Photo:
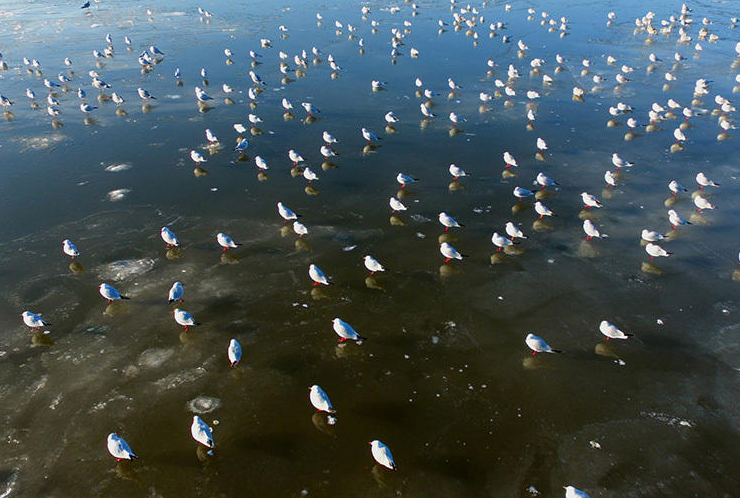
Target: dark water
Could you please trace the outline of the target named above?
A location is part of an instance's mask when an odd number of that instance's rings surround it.
[[[638,1],[619,4],[613,24],[606,24],[609,5],[569,2],[471,4],[485,19],[456,31],[450,3],[420,1],[415,15],[411,3],[371,3],[365,20],[358,4],[246,2],[202,4],[215,15],[206,20],[191,3],[94,2],[88,14],[75,5],[40,1],[3,4],[0,49],[10,68],[1,74],[0,92],[15,102],[0,123],[2,160],[0,239],[0,475],[11,496],[560,496],[572,484],[593,496],[735,496],[738,488],[738,388],[737,221],[740,213],[736,130],[718,138],[720,115],[734,124],[734,112],[716,112],[715,95],[734,101],[738,66],[732,3],[694,3],[688,43],[679,43],[679,22],[669,34],[650,35],[633,22],[648,10]],[[671,145],[682,114],[625,138],[629,116],[647,126],[649,106],[672,99],[694,110],[681,151]],[[558,216],[539,221],[530,200],[516,203],[514,186],[529,188],[540,170],[561,184],[537,195]],[[69,91],[56,91],[62,113],[55,128],[46,112],[44,79],[67,73],[64,56],[73,60]],[[186,308],[202,325],[186,333],[174,321],[165,297],[173,281],[184,282]],[[530,237],[512,250],[497,254],[489,239],[511,219]],[[188,434],[194,412],[214,427],[216,453],[209,457]],[[242,161],[234,151],[234,122],[248,125],[249,112],[263,119]],[[673,233],[660,244],[674,255],[651,262],[639,240],[642,228]],[[719,209],[697,213],[691,199],[699,170],[722,185],[703,194]],[[114,430],[127,440],[140,460],[118,463],[106,452],[105,438]],[[309,404],[308,387],[319,383],[338,411],[334,426]],[[376,465],[367,443],[375,438],[389,444],[399,468],[394,473]],[[300,214],[310,233],[300,240],[276,213],[279,200]],[[93,68],[126,100],[119,110],[89,85]],[[319,177],[309,188],[302,176],[292,177],[288,149],[297,150]],[[330,321],[339,316],[368,340],[338,345]],[[493,95],[512,63],[522,76],[508,83],[517,95],[496,97],[481,108],[480,91]],[[614,152],[636,165],[618,175],[618,187],[606,188],[603,179]],[[414,79],[434,91],[434,119],[422,122]],[[50,334],[30,334],[19,318],[24,309],[45,314]],[[523,338],[533,331],[564,354],[531,356]],[[153,43],[166,54],[151,72],[142,73],[136,57]],[[309,66],[281,81],[278,52],[285,51],[289,68],[303,49]],[[115,286],[132,300],[107,306],[95,289],[103,281]],[[635,337],[605,342],[598,325],[604,318]],[[319,153],[324,129],[339,138],[331,167]],[[252,69],[268,83],[251,110],[247,93]],[[437,248],[445,239],[470,258],[445,264]],[[680,13],[680,3],[658,2],[652,26]],[[307,271],[314,262],[336,285],[313,289]],[[240,341],[245,356],[232,370],[225,354],[231,337]],[[168,252],[158,235],[165,224],[178,235],[183,247]],[[442,209],[466,226],[445,234],[435,218]],[[609,238],[584,242],[584,218],[590,218]],[[214,238],[225,232],[244,245],[223,255]],[[106,48],[105,33],[113,34],[114,57],[96,63],[91,51]],[[579,194],[587,190],[605,204],[601,210],[584,211]],[[672,232],[666,213],[671,207],[693,223]],[[407,31],[394,64],[391,57],[391,28]],[[98,108],[87,118],[79,111],[78,86]],[[63,239],[72,239],[83,254],[73,262],[60,251]],[[361,261],[371,253],[388,271],[370,276]],[[195,104],[195,85],[213,95],[209,111]],[[421,179],[401,193],[395,178],[400,171]],[[692,103],[695,80],[709,79],[709,93]],[[391,218],[389,197],[398,196],[410,209]],[[674,178],[690,189],[673,200],[666,185]],[[208,158],[196,176],[189,153],[193,148]],[[454,183],[446,170],[453,162],[470,174]],[[383,139],[369,149],[359,130],[371,129]],[[635,67],[627,84],[615,86],[622,64]],[[699,40],[704,16],[719,41]],[[504,174],[503,151],[513,154],[520,167]],[[633,107],[606,127],[617,101]],[[157,98],[144,108],[135,88],[144,87]],[[400,120],[392,134],[382,116],[391,109]],[[310,121],[299,103],[311,102],[322,111]],[[39,59],[42,73],[26,71],[22,58]],[[271,169],[258,178],[254,156],[264,157]],[[221,148],[207,148],[205,128],[219,136]],[[468,119],[453,129],[446,117],[452,110]],[[292,101],[294,119],[284,119],[281,99]],[[223,82],[234,87],[233,104],[224,102]],[[536,138],[546,139],[548,150],[536,158]],[[261,64],[251,67],[248,50],[262,53]],[[538,75],[529,71],[534,57],[545,59]],[[24,96],[26,87],[36,91],[38,110]],[[571,98],[574,85],[587,91],[582,101]],[[372,92],[371,80],[386,81],[385,91]],[[449,96],[448,77],[464,87]],[[649,53],[663,59],[649,71]],[[341,68],[333,79],[329,53]],[[490,23],[506,23],[490,38]],[[271,38],[273,48],[260,48],[260,38]],[[222,53],[228,46],[234,53],[232,65]],[[537,113],[528,131],[528,106]],[[528,105],[529,89],[542,96]],[[519,57],[519,38],[530,48]],[[664,88],[668,70],[677,80]],[[172,76],[180,67],[183,86]],[[569,19],[561,37],[561,15]],[[198,73],[207,68],[207,87]]]

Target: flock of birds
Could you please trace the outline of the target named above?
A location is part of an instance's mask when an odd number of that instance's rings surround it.
[[[689,105],[683,106],[673,99],[652,104],[644,125],[638,122],[630,105],[622,102],[609,109],[610,126],[617,126],[616,117],[627,115],[628,136],[641,126],[648,132],[659,131],[659,124],[684,116],[673,132],[672,152],[682,151],[692,122],[709,113],[717,117],[721,141],[733,127],[733,103],[720,95],[713,97],[718,107],[712,111],[703,108],[702,99],[711,92],[709,80],[698,79]],[[691,32],[693,21],[688,7],[683,5],[678,15],[659,21],[651,11],[635,21],[637,34],[652,36],[678,34],[678,43],[685,45],[693,43],[697,52],[703,50],[702,42],[717,43],[719,38],[709,30],[713,22],[705,18],[698,34]],[[525,95],[524,109],[528,128],[533,131],[540,91],[531,89],[523,93],[516,85],[520,72],[511,62],[506,71],[507,80],[495,78],[493,91],[479,93],[482,113],[493,100]],[[236,123],[235,153],[243,157],[251,144],[245,135],[263,121],[254,113],[267,82],[257,73],[263,54],[249,51],[252,67],[248,74],[252,85],[246,89],[250,107],[249,124]],[[516,186],[512,192],[518,202],[532,198],[538,218],[557,216],[543,201],[553,194],[561,184],[540,171],[533,182],[537,189]],[[452,23],[456,32],[464,30],[477,46],[488,22],[478,9],[469,5],[459,6],[452,0]],[[66,92],[75,80],[71,59],[65,58],[67,73],[58,73],[57,82],[44,77],[46,109],[54,127],[59,126],[60,104],[58,92]],[[531,72],[539,77],[546,92],[563,69],[564,57],[557,55],[552,77],[544,72],[546,60],[529,55],[526,41],[517,41],[519,59],[528,59]],[[584,210],[581,216],[586,240],[608,238],[589,214],[591,210],[606,208],[597,196],[585,189],[580,195]],[[514,254],[513,246],[528,238],[520,226],[509,220],[500,232],[494,230],[491,239],[496,251]],[[317,64],[324,53],[316,47],[293,56],[294,67],[290,67],[288,54],[280,51],[280,78],[307,71],[311,55]],[[652,259],[672,255],[661,245],[671,240],[671,233],[645,228],[640,235],[646,254]],[[423,127],[436,117],[434,97],[438,95],[417,78],[414,83]],[[89,70],[90,85],[98,91],[98,102],[113,101],[119,114],[125,101],[120,91],[105,92],[113,87],[95,70]],[[697,212],[716,209],[703,189],[721,186],[702,171],[694,176],[699,190],[692,195]],[[388,201],[393,214],[409,210],[404,203],[408,186],[422,180],[400,171],[395,178],[401,190]],[[613,166],[603,174],[606,188],[613,188],[633,164],[614,153],[610,159]],[[128,443],[115,432],[107,437],[108,450],[118,461],[138,458]],[[195,414],[191,427],[192,438],[212,451],[215,445],[212,428]],[[300,215],[279,201],[276,211],[300,239],[309,233],[309,228],[299,220]],[[311,385],[309,399],[315,409],[333,416],[336,412],[326,392],[319,385]],[[391,28],[391,59],[395,65],[413,23],[406,19],[403,28]],[[397,469],[390,448],[379,440],[370,441],[372,456],[378,464],[392,470]],[[154,71],[166,54],[153,44],[137,56],[143,72]],[[319,179],[300,153],[292,149],[287,152],[295,175],[301,175],[310,183]],[[363,342],[364,338],[348,323],[337,316],[333,321],[333,329],[341,341]],[[568,18],[556,19],[545,12],[540,12],[541,24],[550,31],[565,36],[570,28]],[[455,239],[440,237],[439,250],[446,263],[467,257],[451,244]],[[533,353],[560,353],[539,336],[529,332],[524,341]],[[595,61],[583,59],[581,75],[601,87],[606,81],[605,72],[598,74]],[[338,139],[328,131],[323,131],[320,153],[327,161],[337,154]],[[606,339],[628,339],[631,335],[604,319],[598,327]],[[173,320],[186,331],[199,324],[189,312],[178,307],[173,310]],[[39,313],[26,311],[22,313],[23,323],[34,331],[50,325]],[[111,285],[104,282],[99,285],[99,294],[109,302],[130,299]],[[314,286],[331,285],[333,281],[317,266],[311,263],[307,272]],[[346,30],[362,52],[365,45],[355,26],[336,20],[337,35]],[[232,367],[238,366],[243,349],[236,339],[231,339],[226,356]],[[520,167],[516,158],[508,151],[503,153],[504,178],[515,178],[513,171]],[[451,215],[443,211],[437,215],[444,232],[465,227]],[[504,33],[505,23],[499,21],[488,24],[488,37],[501,37],[504,44],[513,41]],[[105,38],[107,48],[92,51],[97,62],[114,56],[113,38],[109,33]],[[87,91],[81,86],[77,90],[80,111],[87,116],[98,108],[87,102]],[[215,240],[224,252],[242,245],[226,233],[218,233]],[[170,227],[161,227],[160,236],[168,247],[179,247],[180,240]],[[182,303],[184,294],[183,284],[175,281],[168,293],[168,303]],[[692,224],[673,208],[666,213],[672,229]],[[359,131],[371,152],[382,137],[363,126]],[[614,78],[618,86],[628,85],[634,68],[624,64]],[[363,257],[364,266],[372,274],[385,271],[383,264],[369,254]],[[208,106],[214,97],[197,85],[193,90],[199,106]],[[393,110],[384,111],[387,135],[392,135],[399,120]],[[665,179],[673,199],[689,190],[675,179]],[[312,103],[305,101],[300,103],[310,124],[321,111]],[[661,58],[652,53],[648,57],[647,73],[663,71]],[[37,59],[22,59],[28,72],[42,77],[41,64]],[[63,241],[63,253],[74,259],[82,254],[73,242],[68,239]],[[454,110],[448,116],[452,132],[467,119]],[[448,171],[454,181],[470,175],[457,165],[451,164]],[[208,148],[219,147],[221,143],[213,130],[205,129]],[[540,136],[536,141],[536,157],[541,160],[548,149],[546,141]],[[189,154],[198,169],[208,159],[194,148]],[[589,91],[577,86],[572,89],[572,99],[582,101],[588,96]],[[567,485],[565,498],[587,497],[587,493]],[[284,97],[280,103],[287,119],[292,116],[294,104]],[[343,69],[330,53],[327,57],[334,78]],[[156,97],[140,86],[136,93],[145,104]],[[254,162],[261,174],[270,167],[263,157],[255,155]],[[665,91],[676,78],[676,70],[664,71]],[[36,92],[29,87],[25,93],[34,109],[39,106]],[[224,82],[221,88],[228,104],[235,89]],[[462,86],[449,77],[450,96],[455,96]],[[496,74],[498,63],[489,59],[486,64],[489,77]],[[15,100],[0,94],[0,104],[8,109],[15,104]],[[372,80],[372,91],[381,91],[389,83]],[[262,51],[271,50],[272,41],[262,38],[260,45]],[[233,64],[234,53],[226,47],[224,54],[229,65]],[[183,85],[179,67],[173,74],[179,87]],[[371,16],[370,7],[362,6],[363,21]],[[199,14],[209,20],[214,15],[199,7]],[[381,23],[370,20],[372,32],[377,33]],[[617,67],[618,60],[608,55],[607,65]],[[446,21],[438,20],[440,34],[449,25]],[[676,52],[672,57],[677,65],[685,58]],[[527,12],[528,19],[533,20],[538,12],[530,8]],[[419,49],[410,48],[410,57],[420,57]],[[134,45],[127,35],[123,40],[129,50]],[[613,24],[616,14],[608,13],[607,25]],[[411,4],[412,16],[418,14],[418,5]],[[208,73],[204,67],[199,74],[206,81]],[[278,29],[284,37],[288,29],[281,25]],[[2,69],[7,70],[8,65],[1,55]],[[322,14],[316,14],[319,25],[323,25]],[[399,12],[401,7],[392,7],[391,13]],[[734,49],[740,55],[740,42]],[[88,1],[82,8],[91,7]]]

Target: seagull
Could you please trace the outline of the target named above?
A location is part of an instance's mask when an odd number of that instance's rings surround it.
[[[238,364],[241,359],[242,355],[242,349],[240,343],[236,339],[232,338],[230,341],[228,348],[228,358],[232,367],[234,367]]]
[[[453,259],[463,260],[462,259],[467,256],[460,253],[451,245],[447,242],[443,242],[440,246],[440,251],[443,256],[445,256],[445,264]]]
[[[238,142],[234,150],[240,153],[240,154],[244,154],[249,145],[249,141],[245,138],[241,138]]]
[[[214,144],[219,142],[217,136],[213,133],[211,129],[206,129],[205,132],[206,137],[210,144]]]
[[[522,187],[517,186],[513,191],[513,195],[518,198],[518,202],[520,202],[523,198],[531,196],[535,195],[533,194],[535,193],[531,191]]]
[[[91,105],[84,102],[80,104],[80,109],[83,113],[88,114],[99,107],[94,106],[91,106]]]
[[[491,239],[492,243],[497,247],[497,252],[500,252],[504,247],[511,246],[515,243],[514,242],[501,235],[496,232],[494,232]]]
[[[446,213],[441,211],[438,216],[439,222],[445,227],[444,230],[445,232],[449,231],[449,228],[454,227],[463,227],[464,225],[459,224],[456,220]]]
[[[336,413],[336,411],[333,407],[326,392],[319,386],[314,384],[309,388],[310,392],[309,398],[312,404],[318,412]]]
[[[288,151],[288,156],[295,166],[296,165],[300,162],[304,161],[303,157],[294,150],[292,149]]]
[[[606,170],[604,174],[604,179],[607,185],[614,187],[616,187],[617,183],[613,173],[609,170]]]
[[[169,291],[168,298],[168,305],[175,301],[183,302],[184,289],[181,282],[175,282]]]
[[[333,325],[333,329],[338,336],[340,337],[339,342],[342,343],[348,340],[353,340],[357,342],[360,342],[367,339],[358,334],[351,325],[344,321],[339,318],[334,318],[332,321]]]
[[[393,212],[405,211],[407,208],[403,203],[394,197],[390,197],[389,203],[391,208]]]
[[[364,258],[364,263],[365,267],[369,270],[372,275],[376,272],[382,272],[386,270],[376,259],[369,255],[365,255]]]
[[[321,112],[318,108],[311,103],[309,102],[302,102],[301,104],[306,111],[309,115],[317,114]]]
[[[586,209],[593,207],[600,208],[602,207],[602,205],[595,196],[586,192],[582,192],[581,195],[584,205]]]
[[[594,223],[591,220],[587,219],[583,221],[583,229],[587,236],[585,240],[589,240],[594,237],[599,238],[607,238],[608,235],[600,232]]]
[[[164,56],[165,54],[159,49],[156,46],[152,45],[149,48],[149,50],[152,55],[159,56]]]
[[[266,161],[260,156],[255,156],[255,162],[259,169],[261,170],[265,170],[269,169]]]
[[[179,241],[175,234],[166,226],[161,228],[160,233],[162,239],[164,240],[168,247],[175,247],[179,246]]]
[[[421,113],[427,118],[432,118],[436,116],[436,115],[431,112],[425,103],[421,103],[420,106]]]
[[[195,162],[198,167],[202,162],[207,162],[203,155],[198,152],[194,150],[191,150],[190,155],[191,159]]]
[[[513,167],[518,167],[517,161],[515,159],[508,151],[504,151],[503,158],[506,164],[506,168]]]
[[[606,336],[606,340],[613,339],[626,339],[634,334],[627,334],[623,332],[618,328],[616,326],[605,320],[600,323],[599,331],[600,330],[602,334]]]
[[[110,433],[107,438],[107,447],[110,454],[115,457],[117,462],[121,460],[132,460],[138,458],[132,451],[127,441],[122,438],[115,433]]]
[[[628,162],[623,160],[617,153],[613,153],[612,156],[612,162],[617,169],[619,169],[623,167],[630,167],[634,165],[634,163]]]
[[[643,229],[641,233],[641,238],[648,242],[656,242],[662,240],[666,238],[666,236],[655,231],[652,231],[647,229]]]
[[[707,186],[711,186],[718,187],[721,185],[717,183],[707,177],[703,172],[699,172],[696,176],[696,181],[699,185],[699,190],[703,189],[703,187]]]
[[[182,326],[187,333],[189,326],[197,326],[201,323],[196,322],[190,313],[184,310],[178,308],[173,309],[173,314],[175,322]]]
[[[370,442],[371,448],[371,452],[373,457],[377,463],[391,470],[396,470],[396,465],[391,454],[390,450],[387,445],[378,440],[374,440]]]
[[[537,138],[536,145],[538,149],[538,150],[543,151],[548,149],[546,142],[541,138]]]
[[[323,131],[322,136],[322,137],[324,141],[327,145],[331,145],[333,143],[338,143],[338,140],[331,134],[327,131]]]
[[[137,87],[137,92],[141,99],[145,100],[152,99],[156,99],[156,97],[152,96],[148,91],[140,87],[138,89]]]
[[[506,223],[505,228],[506,233],[510,236],[510,240],[513,242],[515,238],[520,238],[525,239],[529,238],[522,231],[522,230],[515,226],[513,222],[510,221]]]
[[[545,216],[554,216],[554,213],[542,203],[539,201],[535,202],[534,207],[535,211],[540,215],[539,218],[541,219]]]
[[[111,98],[114,103],[118,106],[119,106],[125,102],[125,100],[119,96],[116,92],[114,92],[111,94]]]
[[[321,269],[314,264],[309,265],[309,277],[314,281],[313,286],[315,287],[321,284],[326,285],[331,285],[333,284],[326,276]]]
[[[281,202],[277,202],[277,206],[280,216],[286,221],[295,220],[300,216],[295,213]]]
[[[332,157],[337,155],[337,153],[335,152],[329,147],[325,145],[322,145],[320,149],[320,153],[326,158]]]
[[[391,124],[396,123],[399,121],[398,119],[393,112],[394,111],[390,111],[386,113],[384,117],[387,123]]]
[[[657,244],[648,243],[645,248],[646,251],[650,256],[651,261],[655,257],[667,257],[673,253],[667,251]]]
[[[222,248],[222,252],[226,252],[230,248],[235,248],[243,244],[239,243],[235,243],[231,237],[223,233],[218,233],[216,238],[218,243]]]
[[[21,315],[25,324],[32,329],[39,329],[45,326],[49,326],[49,323],[44,320],[43,319],[40,314],[38,314],[28,311],[24,311]]]
[[[553,349],[547,344],[545,340],[538,336],[532,333],[530,333],[526,336],[525,341],[527,345],[532,351],[532,357],[537,353],[562,353],[562,351]]]
[[[80,254],[77,248],[74,243],[72,243],[69,239],[65,239],[63,242],[63,252],[68,255],[73,259],[77,256],[81,255]]]
[[[572,486],[565,486],[567,487],[563,487],[566,491],[565,498],[590,498],[589,495],[582,491]]]
[[[212,430],[201,418],[194,414],[191,429],[191,434],[194,439],[201,444],[209,448],[213,448],[215,445],[213,439]]]
[[[108,300],[108,303],[110,303],[114,300],[126,300],[131,298],[123,295],[116,289],[112,286],[106,283],[101,283],[99,287],[99,291],[102,296]]]
[[[459,177],[468,176],[469,176],[466,172],[454,164],[450,164],[449,169],[449,173],[453,176],[453,180],[457,181]]]
[[[691,223],[677,214],[676,210],[669,210],[668,213],[670,222],[674,230],[680,225],[690,225]]]
[[[671,195],[675,197],[679,191],[687,192],[689,190],[675,180],[672,180],[669,184],[669,190],[671,191]]]
[[[418,179],[409,176],[399,172],[396,178],[397,182],[401,184],[401,188],[404,189],[406,185],[418,181]]]
[[[367,140],[368,144],[372,141],[382,140],[381,139],[381,138],[371,131],[365,128],[362,128],[362,133],[363,137]]]
[[[195,86],[195,93],[197,98],[199,102],[206,102],[214,99],[210,96],[203,90],[199,87]]]
[[[538,174],[536,178],[536,183],[540,185],[542,190],[543,189],[548,186],[556,186],[560,185],[542,172],[538,173]]]
[[[305,167],[303,171],[303,175],[306,180],[308,180],[309,185],[313,180],[318,180],[319,176],[308,167]]]
[[[304,235],[308,233],[308,231],[307,227],[298,221],[294,221],[293,225],[293,229],[296,234],[298,234],[299,239],[300,238]]]
[[[696,195],[693,200],[695,205],[697,206],[697,211],[700,212],[704,209],[716,209],[716,207],[712,204],[705,198],[700,195]]]

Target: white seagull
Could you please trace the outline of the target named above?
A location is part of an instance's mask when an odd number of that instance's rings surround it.
[[[112,286],[106,283],[101,283],[99,287],[99,293],[111,303],[114,300],[126,300],[131,298],[123,295],[116,289]]]
[[[703,187],[708,186],[719,187],[720,185],[707,177],[704,172],[699,172],[696,176],[696,181],[699,185],[699,190],[703,189]]]
[[[80,254],[77,248],[74,243],[72,243],[69,239],[65,239],[63,242],[63,252],[68,255],[73,259]]]
[[[445,264],[453,259],[463,260],[463,258],[468,256],[460,253],[450,244],[444,241],[440,246],[440,252],[445,258]]]
[[[322,412],[332,413],[332,414],[337,412],[333,407],[326,392],[319,386],[314,384],[309,389],[310,393],[309,398],[311,403],[317,411]]]
[[[216,238],[218,243],[222,248],[222,252],[226,252],[229,248],[235,248],[243,244],[239,243],[235,243],[231,237],[223,233],[218,233]]]
[[[667,251],[660,246],[652,243],[648,243],[645,248],[646,252],[650,255],[651,260],[657,257],[667,257],[674,253],[672,253]]]
[[[522,230],[515,226],[513,222],[510,221],[506,223],[505,228],[506,233],[510,236],[510,240],[513,242],[515,238],[520,238],[525,239],[529,238],[522,231]]]
[[[449,231],[449,228],[456,227],[463,227],[464,225],[459,224],[457,221],[445,212],[440,212],[438,216],[439,222],[445,227],[444,230],[445,232]]]
[[[298,215],[291,210],[281,202],[277,202],[277,207],[280,215],[285,221],[296,220],[301,215]]]
[[[32,329],[39,329],[44,326],[50,325],[38,314],[28,311],[24,311],[21,315],[25,324]]]
[[[599,329],[602,334],[606,336],[606,340],[613,339],[626,339],[634,334],[627,334],[622,331],[614,325],[606,320],[602,320]]]
[[[228,353],[227,351],[229,362],[230,360],[231,367],[235,367],[239,362],[242,356],[242,349],[240,344],[237,340],[232,338],[230,341],[228,348]]]
[[[209,448],[213,448],[215,445],[213,438],[212,430],[201,418],[194,414],[191,429],[191,434],[194,440],[203,445]]]
[[[537,353],[562,353],[562,350],[556,350],[550,347],[545,340],[538,336],[530,332],[525,338],[525,342],[532,351],[532,357]]]
[[[381,140],[381,138],[371,131],[365,128],[362,128],[362,134],[366,141],[369,143],[373,141]]]
[[[586,192],[582,192],[581,195],[584,206],[587,209],[592,207],[601,208],[602,205],[595,196]]]
[[[679,215],[677,213],[675,210],[669,210],[668,213],[670,222],[674,230],[680,225],[690,225],[691,223]]]
[[[390,197],[389,202],[389,204],[393,212],[405,211],[407,208],[403,203],[394,197]]]
[[[132,460],[138,458],[132,451],[127,441],[119,436],[115,433],[110,433],[107,438],[107,447],[109,452],[117,461],[124,460]]]
[[[183,326],[184,330],[188,332],[188,327],[193,326],[197,326],[201,323],[196,322],[190,313],[184,310],[178,308],[174,308],[173,313],[174,319],[179,325]]]
[[[177,237],[168,227],[165,226],[161,228],[160,233],[161,237],[168,247],[175,247],[179,246],[179,241]]]
[[[173,284],[169,291],[168,296],[168,303],[171,303],[175,301],[183,302],[184,291],[182,283],[178,281]]]
[[[391,470],[396,470],[396,465],[393,458],[390,450],[387,445],[378,440],[374,440],[370,442],[371,450],[372,455],[376,462],[381,465]]]
[[[148,91],[140,87],[138,89],[137,87],[137,92],[141,99],[145,100],[152,99],[156,99],[156,97],[152,96]]]
[[[323,271],[314,264],[309,265],[309,275],[313,282],[313,286],[315,287],[321,284],[326,285],[331,285],[333,284],[324,273]]]
[[[669,184],[669,190],[671,191],[671,195],[675,197],[679,191],[686,192],[689,190],[681,184],[676,181],[677,180],[672,180]]]
[[[664,239],[667,237],[664,235],[659,233],[659,232],[646,229],[643,229],[641,233],[641,238],[648,242],[656,242]]]
[[[565,498],[590,498],[588,494],[572,486],[567,486],[563,487],[566,491]]]
[[[198,167],[202,162],[207,162],[204,156],[198,152],[194,150],[190,150],[190,155],[191,159],[195,162]]]
[[[458,180],[459,177],[468,176],[469,176],[466,172],[454,164],[450,164],[449,169],[449,173],[453,176],[453,180]]]
[[[384,272],[385,269],[376,259],[369,255],[365,255],[364,258],[364,263],[365,267],[369,270],[372,275],[376,272]]]
[[[401,184],[401,188],[404,189],[406,185],[418,181],[418,179],[399,172],[396,178],[397,182]]]
[[[514,242],[501,235],[496,232],[494,232],[491,239],[492,243],[497,247],[497,252],[500,252],[504,247],[511,246],[515,243]]]
[[[344,342],[348,340],[353,340],[357,342],[360,342],[366,339],[358,334],[351,325],[344,321],[339,318],[334,318],[332,321],[333,325],[333,329],[338,336],[340,337],[339,341],[340,343]]]
[[[705,209],[711,210],[717,207],[712,204],[705,198],[700,195],[696,195],[694,198],[694,203],[697,207],[697,211],[700,212]]]
[[[583,229],[587,236],[585,240],[589,240],[594,237],[599,238],[607,238],[608,235],[600,232],[594,223],[591,220],[587,219],[583,221]]]

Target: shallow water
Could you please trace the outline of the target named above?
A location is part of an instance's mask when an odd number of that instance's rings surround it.
[[[737,138],[720,140],[714,97],[734,98],[738,29],[730,27],[731,3],[695,2],[690,44],[678,44],[678,25],[669,36],[635,32],[634,18],[647,14],[642,2],[621,2],[613,25],[606,26],[607,7],[583,2],[499,3],[473,4],[486,19],[471,31],[455,30],[448,2],[421,2],[415,16],[410,3],[369,3],[372,13],[362,20],[359,3],[338,8],[318,2],[202,5],[215,15],[208,21],[188,2],[95,4],[87,14],[76,5],[35,1],[4,4],[0,48],[10,70],[1,73],[0,92],[15,102],[1,122],[3,169],[0,228],[0,482],[0,495],[15,496],[489,496],[560,496],[569,483],[597,496],[734,496],[738,487],[738,352],[740,348],[736,222],[740,213]],[[625,141],[629,116],[647,125],[649,105],[672,98],[689,108],[696,79],[710,79],[710,93],[695,105],[683,150],[670,152],[680,115]],[[62,113],[55,128],[45,109],[43,77],[55,80],[67,55],[74,61],[69,91],[57,93]],[[561,184],[538,195],[558,216],[539,221],[530,201],[515,202],[514,186],[529,188],[540,170]],[[166,295],[174,280],[185,284],[185,308],[203,325],[185,332],[173,321]],[[233,123],[246,123],[250,111],[262,117],[261,134],[249,135],[248,160],[237,160]],[[719,209],[696,214],[691,198],[699,170],[722,185],[705,193]],[[639,240],[643,228],[673,233],[662,245],[674,255],[651,262]],[[194,412],[213,426],[217,451],[209,457],[188,434]],[[309,56],[305,75],[281,82],[278,51],[293,55],[305,49]],[[501,254],[489,240],[512,219],[530,238]],[[494,93],[510,62],[519,70],[514,97],[493,99],[481,109],[480,92]],[[106,451],[105,437],[114,430],[129,442],[139,461],[116,463]],[[335,425],[310,406],[307,389],[319,383],[338,411]],[[393,473],[374,464],[367,442],[378,438],[390,446],[399,469]],[[88,83],[93,68],[126,100],[120,113]],[[300,214],[310,233],[300,240],[276,213],[279,200]],[[303,176],[292,177],[288,149],[296,149],[320,178],[308,188]],[[338,345],[330,320],[341,316],[368,340]],[[636,165],[620,173],[617,188],[605,188],[603,176],[614,152]],[[414,78],[433,90],[435,118],[422,122]],[[25,310],[44,313],[50,334],[30,334],[18,316]],[[531,355],[523,339],[532,331],[565,353]],[[154,43],[166,56],[144,75],[136,56]],[[250,68],[268,83],[251,111],[247,94]],[[395,65],[391,60],[390,29],[411,22]],[[339,138],[332,166],[322,167],[322,130]],[[604,342],[598,325],[605,318],[635,337]],[[95,289],[104,280],[132,299],[107,305]],[[569,19],[567,37],[540,24],[541,11]],[[307,274],[311,262],[325,270],[335,285],[313,288]],[[437,247],[445,239],[470,258],[445,264]],[[693,49],[705,15],[720,41]],[[96,67],[91,51],[104,49],[106,32],[113,34],[115,54]],[[231,337],[240,341],[245,355],[232,370],[225,354]],[[591,218],[610,238],[584,241],[583,218]],[[180,250],[166,250],[158,232],[166,224],[180,237]],[[623,101],[635,109],[609,128],[609,107]],[[539,91],[532,131],[526,129],[527,90]],[[442,209],[466,226],[445,233],[435,219]],[[693,223],[671,232],[666,212],[671,206]],[[658,21],[680,13],[680,3],[651,5]],[[75,89],[82,85],[95,109],[87,119],[80,111]],[[224,254],[214,240],[223,231],[244,245]],[[196,84],[215,98],[206,113],[195,104]],[[372,253],[388,270],[370,276],[361,262]],[[63,239],[72,239],[83,254],[73,262],[60,251]],[[691,190],[672,201],[666,185],[675,178]],[[579,193],[596,194],[604,208],[585,211]],[[621,64],[635,66],[629,83],[614,87]],[[401,192],[394,178],[400,171],[421,179]],[[388,197],[397,195],[410,209],[392,217]],[[322,110],[313,123],[299,106],[308,100]],[[504,174],[503,151],[512,152],[520,167]],[[135,91],[140,85],[158,98],[144,108]],[[381,136],[376,148],[366,147],[362,126]],[[354,40],[334,28],[334,20],[357,27]],[[39,59],[43,76],[26,70],[21,58]],[[391,109],[400,120],[391,134],[382,116]],[[450,162],[471,175],[451,184]],[[219,136],[221,149],[207,148],[205,128]],[[188,157],[192,148],[207,157],[200,171]],[[256,154],[268,161],[266,176],[257,178]],[[292,101],[294,119],[283,119],[282,98]],[[532,57],[546,59],[539,75],[529,73]],[[454,129],[446,116],[452,111],[468,118]],[[224,103],[223,81],[234,87],[233,104]],[[341,69],[333,80],[326,57],[331,53]],[[535,157],[537,136],[548,142],[542,158]],[[587,90],[583,102],[571,99],[574,85]],[[491,39],[488,26],[498,20],[507,24]],[[30,108],[26,88],[36,91],[39,109]],[[448,97],[448,76],[464,87]],[[521,59],[516,52],[519,38],[530,47]],[[647,72],[651,51],[663,61]],[[247,51],[264,55],[253,69]],[[375,79],[387,82],[385,91],[371,91]],[[593,61],[588,75],[581,75],[583,58]],[[209,70],[207,87],[198,74],[202,66]],[[667,69],[678,79],[664,89]],[[673,68],[675,51],[687,58]],[[259,48],[264,37],[272,39],[272,48]],[[607,79],[594,89],[594,73]],[[236,54],[227,66],[224,47]],[[180,67],[183,86],[171,75]],[[557,73],[557,53],[566,59]],[[323,53],[313,62],[312,45]],[[450,24],[439,33],[438,18]],[[555,79],[543,86],[543,72]]]

